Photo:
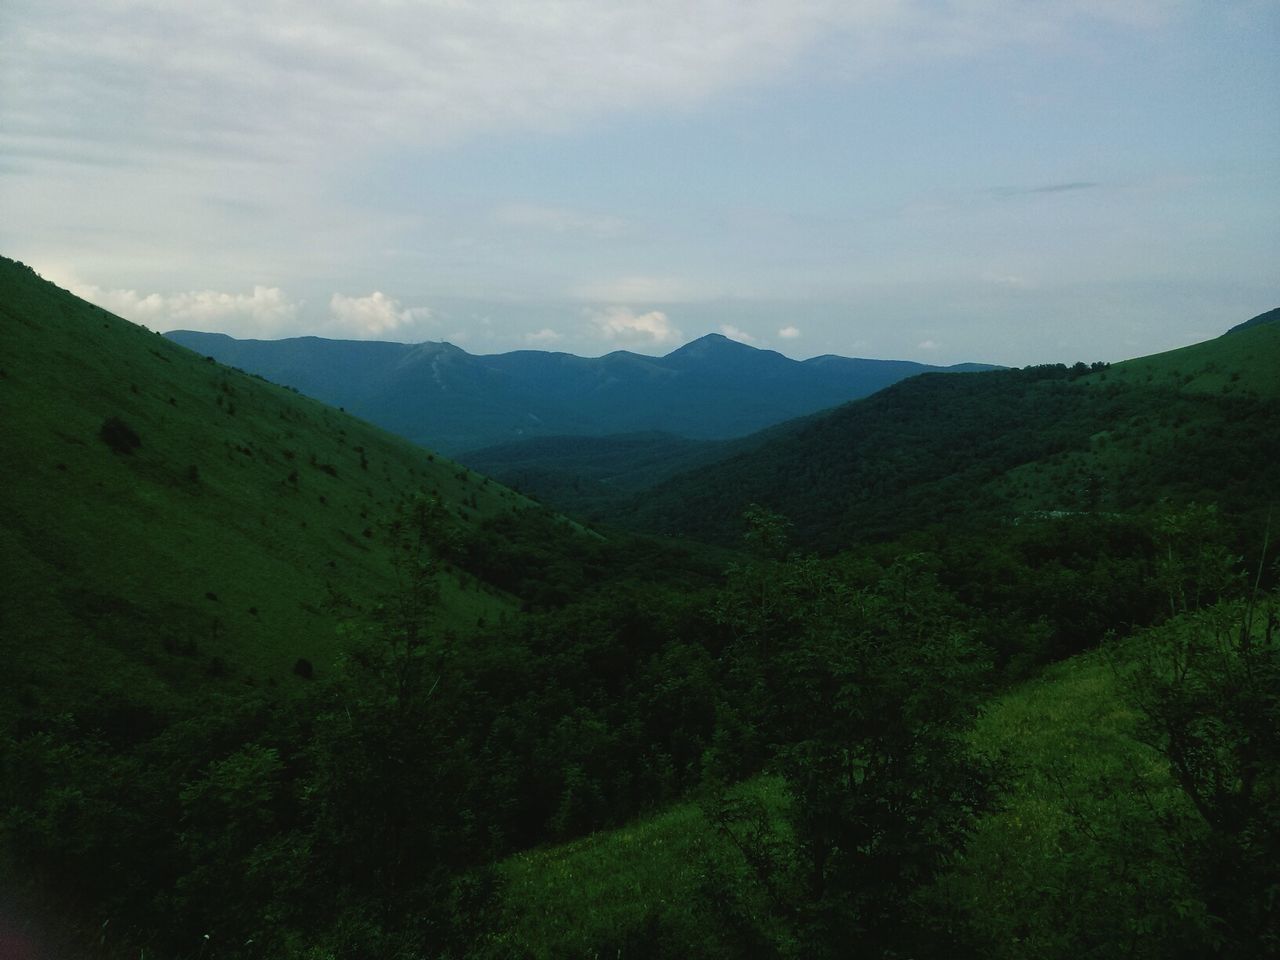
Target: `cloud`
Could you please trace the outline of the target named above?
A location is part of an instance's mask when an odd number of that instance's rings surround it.
[[[71,282],[63,284],[74,294],[131,321],[161,330],[182,329],[227,333],[234,336],[259,336],[287,329],[297,318],[299,304],[291,300],[277,287],[255,286],[251,293],[232,293],[210,290],[192,291],[166,295],[158,293],[142,294],[130,289],[105,289],[94,285]]]
[[[927,339],[917,344],[918,349],[927,350],[934,350],[938,349],[940,345],[932,339]]]
[[[721,324],[719,330],[727,337],[738,342],[749,344],[753,344],[757,342],[755,337],[730,324]]]
[[[327,325],[331,332],[340,332],[359,338],[378,338],[406,328],[411,328],[431,318],[431,311],[427,308],[403,308],[398,300],[389,297],[378,290],[365,297],[349,297],[335,292],[330,299],[331,322]]]
[[[446,143],[496,129],[557,130],[576,120],[618,109],[698,102],[741,83],[780,70],[818,33],[832,0],[795,4],[773,0],[712,0],[691,4],[681,0],[552,0],[537,4],[497,4],[476,0],[445,0],[353,6],[339,0],[313,0],[302,14],[293,4],[240,0],[166,6],[161,15],[136,0],[14,0],[5,14],[2,86],[13,93],[0,108],[0,126],[18,155],[50,150],[86,155],[287,157],[299,150],[363,145],[369,141]]]
[[[1048,184],[1032,188],[1027,192],[1036,193],[1053,193],[1093,189],[1101,186],[1100,182],[1088,181],[1074,181],[1068,182]]]
[[[294,4],[256,0],[221,0],[216,4],[168,4],[160,11],[136,0],[11,0],[6,6],[0,84],[7,92],[0,114],[10,153],[60,152],[66,156],[290,156],[303,149],[365,146],[371,141],[448,142],[493,130],[560,130],[576,121],[620,110],[692,105],[783,73],[797,64],[861,71],[896,62],[970,56],[1011,44],[1056,44],[1101,22],[1136,31],[1157,28],[1179,9],[1180,0],[1067,0],[1038,5],[1005,0],[937,4],[932,0],[552,0],[536,4],[449,0],[354,5],[340,0],[312,0],[302,13]]]
[[[1001,187],[993,188],[990,192],[993,196],[1002,197],[1010,197],[1083,191],[1102,188],[1103,183],[1095,181],[1068,181],[1040,185],[1031,187]]]
[[[679,344],[684,339],[681,331],[673,326],[666,313],[656,310],[637,315],[631,308],[623,306],[611,306],[603,309],[584,311],[593,332],[601,339],[629,344],[652,345]]]
[[[789,325],[778,330],[777,334],[780,338],[787,339],[795,339],[801,336],[801,331],[795,325]]]
[[[563,339],[564,335],[550,328],[542,328],[539,331],[525,334],[524,339],[527,342],[533,344],[547,344],[557,342]]]

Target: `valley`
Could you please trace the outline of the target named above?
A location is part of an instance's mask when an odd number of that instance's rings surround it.
[[[1280,946],[1273,911],[1280,774],[1275,490],[1280,489],[1280,323],[1275,310],[1192,347],[1122,362],[940,371],[825,356],[802,364],[713,335],[658,358],[618,352],[591,362],[565,354],[473,356],[446,344],[260,342],[191,334],[161,336],[81,300],[11,259],[0,261],[0,491],[0,652],[6,664],[0,719],[0,907],[40,949],[87,957],[836,957],[856,943],[867,956],[1126,957],[1271,956]],[[537,429],[519,426],[516,410],[537,411]]]

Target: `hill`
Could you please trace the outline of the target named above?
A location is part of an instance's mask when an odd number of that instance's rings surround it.
[[[1229,396],[1235,394],[1255,395],[1274,399],[1280,397],[1280,377],[1275,363],[1280,356],[1280,307],[1234,327],[1216,339],[1147,357],[1139,358],[1113,365],[1109,375],[1123,383],[1137,385],[1170,385],[1185,393],[1218,394]]]
[[[0,519],[0,645],[9,677],[0,710],[53,711],[75,698],[107,698],[113,688],[131,701],[164,700],[208,687],[299,683],[293,668],[303,658],[318,674],[328,671],[339,650],[337,599],[365,609],[397,584],[387,527],[416,495],[439,499],[457,536],[472,535],[487,521],[530,506],[524,498],[409,443],[305,397],[220,365],[70,295],[11,260],[0,261],[0,382],[3,510]],[[519,600],[452,564],[441,580],[441,624],[462,631],[518,608]]]
[[[1228,330],[1228,334],[1234,333],[1260,325],[1280,323],[1280,307],[1278,307],[1258,315]]]
[[[990,525],[1038,514],[1088,510],[1117,511],[1160,502],[1215,502],[1231,512],[1261,510],[1280,481],[1276,459],[1266,452],[1280,448],[1280,419],[1275,372],[1280,366],[1280,325],[1261,325],[1191,347],[1102,369],[1061,365],[981,373],[963,377],[919,376],[859,401],[807,419],[801,427],[739,455],[662,482],[611,513],[611,519],[651,530],[727,543],[740,536],[740,515],[753,502],[789,517],[799,543],[828,550],[889,538],[934,524]]]
[[[301,955],[303,936],[339,944],[400,878],[413,878],[415,903],[434,903],[453,878],[497,853],[620,818],[689,780],[688,770],[649,764],[651,735],[642,724],[615,725],[623,682],[628,710],[637,710],[648,661],[667,635],[657,622],[675,583],[684,591],[718,575],[700,555],[650,540],[600,537],[475,473],[319,402],[231,369],[92,306],[8,259],[0,261],[0,437],[8,454],[0,465],[0,653],[6,670],[0,708],[0,951],[47,934],[60,954],[92,944],[103,955],[207,956],[210,936],[220,956]],[[605,795],[574,801],[577,784],[607,756],[613,780]]]
[[[166,336],[198,352],[348,410],[410,440],[453,455],[529,437],[664,432],[695,439],[723,439],[742,435],[868,394],[917,373],[941,370],[964,372],[985,368],[971,363],[943,369],[906,361],[887,361],[823,356],[800,362],[712,334],[692,342],[661,358],[619,351],[595,359],[538,350],[475,356],[447,343],[402,344],[327,340],[311,337],[272,341],[238,340],[219,334],[173,331]]]

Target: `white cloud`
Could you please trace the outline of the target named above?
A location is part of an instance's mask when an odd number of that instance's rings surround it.
[[[532,344],[546,344],[558,342],[563,339],[563,334],[552,329],[544,327],[536,332],[528,333],[524,336],[525,341]]]
[[[617,341],[625,344],[654,345],[676,344],[684,340],[681,331],[673,326],[666,313],[655,310],[640,314],[625,306],[611,306],[602,309],[584,311],[596,336],[609,341]]]
[[[389,297],[378,290],[365,297],[349,297],[335,292],[330,299],[331,322],[328,326],[330,332],[339,332],[362,339],[374,339],[400,331],[404,332],[431,318],[431,311],[427,308],[403,308],[398,300]]]
[[[720,331],[727,337],[738,342],[749,344],[753,344],[757,342],[755,337],[730,324],[720,324]]]
[[[158,293],[142,294],[132,289],[108,289],[73,281],[62,284],[74,294],[129,320],[158,330],[187,329],[252,337],[286,330],[296,320],[299,304],[288,299],[282,290],[276,287],[254,286],[252,293],[232,293],[210,290],[184,292],[168,295]]]
[[[927,350],[933,350],[938,349],[940,345],[932,339],[927,339],[917,344],[918,349]]]
[[[778,330],[777,334],[780,338],[787,339],[795,339],[801,336],[801,332],[797,326],[789,325]]]

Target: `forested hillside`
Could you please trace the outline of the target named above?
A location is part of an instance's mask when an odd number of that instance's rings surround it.
[[[1213,390],[1195,367],[1048,368],[914,379],[778,434],[756,449],[662,487],[644,517],[720,540],[719,547],[593,530],[346,415],[203,358],[87,305],[9,261],[0,264],[4,401],[2,649],[13,678],[0,697],[0,947],[19,956],[224,958],[649,957],[1134,957],[1273,956],[1280,947],[1273,904],[1280,847],[1280,627],[1275,590],[1275,403],[1223,354],[1190,354],[1226,376]],[[1275,348],[1274,329],[1261,324],[1223,338],[1253,357]]]
[[[898,536],[936,523],[963,527],[1007,523],[1048,512],[1124,512],[1158,503],[1215,502],[1233,514],[1264,511],[1280,479],[1280,417],[1274,372],[1280,365],[1280,325],[1253,327],[1198,346],[1105,368],[1055,365],[955,377],[921,376],[809,420],[799,428],[739,456],[674,478],[642,494],[612,513],[617,522],[676,535],[731,542],[742,511],[753,502],[788,515],[802,544],[827,551]]]

